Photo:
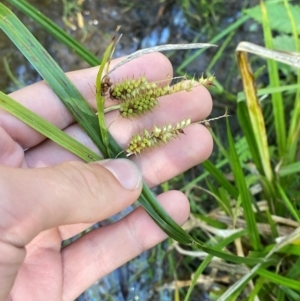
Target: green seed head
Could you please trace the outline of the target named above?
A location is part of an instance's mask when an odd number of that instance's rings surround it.
[[[129,154],[138,154],[147,149],[151,148],[156,147],[164,143],[168,143],[170,141],[174,138],[178,137],[178,135],[184,133],[182,129],[190,125],[191,121],[190,119],[186,119],[174,125],[169,124],[162,127],[153,126],[152,131],[144,130],[143,134],[138,134],[133,136],[126,151]]]
[[[120,106],[119,111],[121,116],[127,118],[140,116],[150,111],[156,106],[158,105],[158,101],[154,98],[148,99],[142,95],[137,96],[139,97],[133,98],[131,99],[121,103]]]

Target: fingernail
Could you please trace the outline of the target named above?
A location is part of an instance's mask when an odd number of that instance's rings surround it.
[[[99,163],[111,172],[125,189],[130,190],[134,190],[138,188],[142,185],[142,176],[140,171],[134,163],[129,160],[125,159],[116,159],[112,160],[110,159],[106,159],[108,160],[100,161]]]

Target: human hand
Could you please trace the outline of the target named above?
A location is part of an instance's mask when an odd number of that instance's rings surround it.
[[[141,191],[141,172],[145,181],[151,188],[179,174],[204,160],[210,155],[212,148],[212,140],[207,128],[198,124],[192,125],[184,130],[186,134],[168,144],[131,157],[131,161],[122,159],[109,160],[88,164],[83,163],[74,155],[49,140],[6,112],[0,110],[0,194],[0,300],[73,300],[97,280],[147,249],[152,247],[167,237],[141,207],[116,223],[90,232],[65,248],[61,248],[61,242],[81,232],[94,223],[109,217],[130,205],[137,199]],[[151,113],[137,119],[129,120],[118,117],[118,112],[109,112],[106,116],[110,132],[124,149],[128,144],[131,136],[142,129],[177,121],[189,117],[194,121],[202,120],[210,113],[212,105],[210,95],[204,87],[199,86],[190,92],[182,92],[161,98],[159,107]],[[97,151],[92,142],[76,123],[71,115],[52,91],[43,81],[12,93],[11,97],[17,100],[90,148]],[[120,80],[128,77],[146,75],[149,81],[163,80],[172,73],[172,68],[168,60],[161,54],[156,53],[143,56],[124,65],[111,74],[111,79]],[[158,200],[169,214],[181,225],[187,218],[189,213],[189,204],[185,196],[177,191],[170,191],[157,196]],[[68,76],[89,103],[95,108],[95,93],[93,89],[98,67],[68,73]]]

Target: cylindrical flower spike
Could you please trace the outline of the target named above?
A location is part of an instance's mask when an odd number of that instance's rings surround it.
[[[121,103],[119,109],[120,115],[125,118],[136,117],[141,115],[152,110],[158,103],[157,98],[152,97],[149,95],[140,95],[136,97]]]
[[[186,119],[174,125],[169,124],[161,127],[154,126],[152,131],[144,130],[143,134],[138,134],[133,136],[126,151],[129,155],[134,154],[138,154],[147,149],[155,147],[168,142],[174,138],[178,137],[179,133],[184,133],[183,129],[192,123],[190,119]]]
[[[136,96],[140,90],[144,90],[149,83],[146,78],[147,77],[143,76],[136,79],[128,79],[124,81],[118,82],[120,83],[115,83],[111,89],[110,90],[110,97],[114,99],[117,99],[121,101],[125,101],[132,98]]]
[[[158,103],[157,98],[160,97],[171,94],[176,93],[183,90],[190,91],[194,85],[194,80],[190,81],[183,81],[179,82],[172,86],[168,85],[164,86],[159,86],[158,83],[149,83],[144,76],[137,79],[126,80],[122,82],[114,84],[110,90],[110,94],[111,98],[117,99],[121,102],[119,111],[121,116],[127,118],[139,116],[143,114],[152,110]]]

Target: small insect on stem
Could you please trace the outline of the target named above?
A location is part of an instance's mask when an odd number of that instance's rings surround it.
[[[113,82],[111,82],[110,77],[107,75],[105,75],[102,80],[101,85],[101,95],[104,96],[105,96],[112,86],[113,84]]]

